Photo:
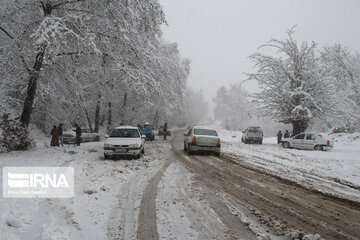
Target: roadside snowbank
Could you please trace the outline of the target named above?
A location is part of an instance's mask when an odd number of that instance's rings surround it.
[[[284,149],[280,146],[276,144],[276,138],[264,138],[264,145],[248,145],[241,143],[241,132],[220,129],[218,130],[223,142],[223,150],[224,154],[256,168],[292,181],[294,181],[306,187],[340,197],[360,202],[360,133],[348,134],[334,134],[330,135],[334,142],[334,149],[330,151],[326,152],[308,151],[292,149]]]
[[[12,199],[0,198],[0,225],[1,239],[9,239],[13,240],[20,239],[34,240],[43,239],[106,239],[109,219],[114,207],[118,205],[121,186],[140,169],[145,168],[148,163],[146,157],[139,160],[123,161],[104,161],[102,157],[102,143],[85,143],[81,147],[67,146],[60,148],[48,148],[46,143],[40,141],[34,149],[26,152],[13,152],[5,154],[0,154],[0,168],[7,166],[50,166],[73,167],[75,171],[75,197],[71,199]]]

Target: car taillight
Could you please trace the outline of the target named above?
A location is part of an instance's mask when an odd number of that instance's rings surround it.
[[[217,141],[217,146],[220,146],[221,144],[221,142],[220,137]]]
[[[192,139],[192,144],[195,145],[196,145],[196,137],[194,135]]]

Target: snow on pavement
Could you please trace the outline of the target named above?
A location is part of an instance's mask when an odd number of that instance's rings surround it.
[[[43,144],[38,144],[38,148],[25,152],[13,152],[0,155],[0,168],[12,166],[32,167],[41,166],[52,166],[73,167],[75,171],[75,197],[71,199],[12,199],[0,198],[0,225],[1,239],[13,240],[20,239],[34,240],[43,239],[107,239],[108,223],[114,207],[118,205],[121,188],[127,181],[139,171],[148,167],[150,159],[146,156],[139,160],[104,161],[102,157],[102,149],[103,143],[83,143],[81,147],[67,146],[63,148],[50,148]]]
[[[223,151],[225,155],[233,157],[264,171],[298,183],[308,188],[318,190],[322,192],[360,202],[360,133],[348,134],[334,134],[330,135],[334,142],[334,149],[326,152],[298,150],[294,149],[284,149],[279,145],[276,144],[276,138],[264,138],[264,145],[254,145],[241,143],[241,132],[237,131],[227,131],[219,128],[219,134],[222,139],[223,145]]]

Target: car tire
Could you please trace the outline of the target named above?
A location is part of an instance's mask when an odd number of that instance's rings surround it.
[[[260,140],[259,143],[261,146],[263,144],[263,140]]]
[[[143,148],[141,152],[142,155],[146,154],[145,153],[145,149]]]
[[[220,157],[221,155],[221,153],[219,152],[215,152],[215,156]]]
[[[284,147],[282,148],[290,148],[291,147],[289,142],[283,142],[282,146]]]
[[[314,148],[315,151],[323,151],[323,147],[320,145],[316,145]]]
[[[187,149],[185,141],[184,144],[184,151],[187,152]]]
[[[187,147],[187,151],[189,155],[192,155],[193,153],[192,149],[191,151],[191,147],[189,144]]]
[[[106,154],[104,154],[104,159],[107,160],[108,159],[108,155]]]

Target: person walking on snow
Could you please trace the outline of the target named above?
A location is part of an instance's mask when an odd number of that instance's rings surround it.
[[[81,142],[81,139],[82,131],[79,125],[77,124],[75,124],[76,141],[76,145],[79,146],[80,146]]]
[[[59,133],[59,141],[61,146],[63,147],[64,145],[63,130],[63,125],[61,122],[58,127]]]
[[[286,130],[284,134],[284,138],[289,138],[290,136],[290,134],[288,130]]]
[[[167,138],[167,136],[168,126],[166,121],[164,124],[163,130],[164,132],[164,140],[168,139]]]
[[[281,143],[283,134],[282,133],[280,129],[277,134],[277,143],[280,144]]]
[[[54,147],[55,146],[59,146],[59,129],[54,125],[51,131],[51,133],[52,139],[51,137],[51,142],[50,146]]]

